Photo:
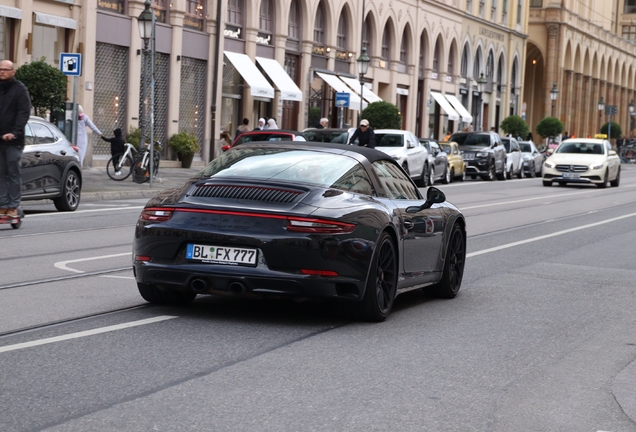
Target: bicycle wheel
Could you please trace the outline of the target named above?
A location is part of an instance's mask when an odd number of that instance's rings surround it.
[[[153,168],[153,179],[157,177],[158,173],[159,166],[160,160],[160,155],[157,151],[156,153],[155,151],[153,161],[154,159]]]
[[[117,154],[108,161],[106,168],[107,174],[111,179],[116,181],[120,181],[124,180],[130,176],[132,172],[133,162],[133,157],[129,154],[122,160],[124,154]],[[117,161],[117,164],[114,162]]]
[[[147,158],[140,157],[136,159],[132,171],[132,177],[133,181],[140,184],[145,182],[149,180],[149,173],[147,165]]]

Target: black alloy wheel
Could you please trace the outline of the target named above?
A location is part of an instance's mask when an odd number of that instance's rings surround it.
[[[459,224],[455,223],[452,230],[450,240],[447,251],[441,280],[436,284],[431,287],[424,288],[425,292],[430,292],[435,296],[439,298],[452,299],[456,296],[460,288],[463,277],[466,258],[466,242],[463,230]]]
[[[140,295],[147,301],[151,303],[157,304],[177,306],[184,306],[190,304],[198,294],[192,292],[173,290],[168,289],[164,290],[153,284],[137,283]]]
[[[500,175],[496,173],[496,169],[494,161],[490,161],[492,162],[489,164],[488,173],[482,178],[485,180],[489,181],[493,181],[496,179],[502,180],[505,179],[505,173],[504,175],[500,177]]]
[[[380,322],[387,318],[391,311],[395,298],[397,289],[398,259],[395,247],[390,235],[384,231],[378,240],[366,286],[364,297],[361,303],[356,303],[356,314],[358,318],[368,321]]]
[[[62,186],[62,194],[60,197],[53,199],[54,205],[58,211],[75,211],[79,205],[81,193],[81,182],[78,173],[72,169],[68,171],[68,172]]]
[[[599,183],[597,184],[598,188],[605,188],[608,186],[609,182],[609,172],[610,171],[606,170],[604,178],[602,183]]]

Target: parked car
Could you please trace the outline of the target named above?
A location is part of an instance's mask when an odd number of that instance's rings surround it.
[[[619,187],[620,179],[620,159],[608,141],[603,139],[591,139],[574,138],[563,140],[552,155],[546,159],[543,165],[543,186],[551,186],[554,181],[561,185],[572,183],[594,184],[601,188],[605,188],[610,184],[615,187]]]
[[[440,147],[436,140],[420,138],[419,141],[428,151],[427,176],[427,185],[433,185],[436,181],[440,180],[445,184],[449,184],[452,180],[450,172],[448,168],[448,156]]]
[[[408,131],[393,129],[381,129],[375,131],[375,148],[393,157],[406,172],[416,181],[419,186],[426,186],[427,182],[427,175],[428,152],[426,148],[422,146],[414,134]]]
[[[236,137],[231,146],[227,145],[222,146],[222,150],[226,151],[234,146],[248,142],[259,141],[305,141],[305,139],[299,131],[276,129],[270,130],[264,129],[266,130],[257,130],[245,132]]]
[[[520,141],[519,144],[523,157],[523,166],[522,170],[525,177],[532,177],[541,176],[542,166],[545,159],[545,156],[540,152],[532,141]]]
[[[307,142],[326,142],[333,143],[348,144],[350,138],[355,131],[355,128],[347,128],[339,129],[335,128],[315,129],[311,128],[303,130],[302,135]]]
[[[81,195],[82,177],[78,148],[70,143],[62,132],[54,125],[39,117],[31,116],[25,128],[25,145],[21,161],[22,185],[22,201],[51,199],[58,211],[75,211],[79,205]]]
[[[455,180],[464,181],[466,172],[466,164],[463,159],[460,152],[459,147],[456,142],[440,142],[439,145],[443,152],[447,155],[449,171],[449,176],[451,180]]]
[[[336,303],[343,312],[355,319],[381,322],[390,314],[396,295],[421,287],[440,297],[453,299],[460,289],[466,256],[466,221],[461,212],[447,201],[443,191],[430,187],[425,198],[393,157],[371,148],[325,143],[260,142],[244,144],[219,156],[182,187],[162,192],[146,204],[137,222],[133,247],[134,273],[141,297],[152,303],[178,305],[189,304],[198,294],[326,299]]]
[[[512,179],[514,175],[519,178],[523,178],[523,156],[518,142],[516,138],[510,137],[505,137],[501,139],[506,151],[507,155],[506,162],[506,179]]]
[[[467,175],[474,179],[478,176],[485,180],[506,180],[506,151],[499,135],[494,132],[457,132],[452,135],[450,139],[458,144],[463,158],[466,163]]]

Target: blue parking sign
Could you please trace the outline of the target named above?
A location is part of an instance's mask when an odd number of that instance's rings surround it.
[[[81,76],[82,68],[82,58],[81,54],[71,53],[60,53],[60,70],[67,76]]]
[[[350,99],[350,93],[346,92],[336,92],[336,96],[335,103],[336,107],[349,107]]]

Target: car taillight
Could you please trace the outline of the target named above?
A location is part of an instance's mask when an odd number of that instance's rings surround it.
[[[161,222],[166,221],[170,219],[173,213],[174,209],[170,208],[145,208],[140,215],[140,219],[148,221]]]
[[[135,256],[135,261],[138,261],[147,262],[151,260],[151,258],[150,256],[136,255]]]
[[[312,275],[330,277],[337,277],[338,273],[334,271],[326,270],[303,269],[302,270],[301,268],[301,273],[307,275]]]
[[[329,234],[337,234],[350,233],[356,228],[355,224],[333,221],[316,219],[288,217],[286,229],[293,232],[306,233]]]
[[[79,153],[79,148],[77,146],[73,145],[71,147],[77,152]]]

